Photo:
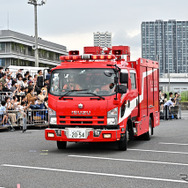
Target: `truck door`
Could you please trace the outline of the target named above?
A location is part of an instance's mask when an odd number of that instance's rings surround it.
[[[147,98],[148,104],[148,108],[147,115],[149,115],[152,111],[153,113],[154,107],[154,77],[153,68],[147,67],[147,93],[148,97]]]

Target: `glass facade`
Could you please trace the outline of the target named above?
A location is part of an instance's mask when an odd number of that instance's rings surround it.
[[[145,58],[159,61],[160,67],[160,74],[167,73],[187,73],[188,71],[188,21],[181,21],[171,20],[167,21],[157,20],[154,22],[142,22],[141,26],[142,44],[142,57]]]

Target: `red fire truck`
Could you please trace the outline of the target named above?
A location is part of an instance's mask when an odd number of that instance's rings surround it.
[[[60,57],[62,63],[52,70],[49,93],[48,97],[49,103],[49,127],[45,131],[45,136],[46,140],[57,141],[57,145],[58,149],[65,149],[68,142],[117,142],[118,150],[127,150],[127,141],[142,135],[143,139],[149,140],[153,132],[153,128],[160,124],[159,111],[159,67],[158,62],[141,58],[136,61],[130,61],[130,48],[127,46],[114,46],[111,48],[103,49],[100,47],[84,47],[84,55],[79,55],[79,51],[70,51],[69,55]]]

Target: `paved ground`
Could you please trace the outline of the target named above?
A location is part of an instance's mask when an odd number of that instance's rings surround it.
[[[118,151],[115,144],[102,143],[94,144],[82,144],[68,143],[68,150],[62,151],[57,150],[55,142],[46,141],[44,138],[44,130],[29,130],[23,134],[19,131],[13,132],[0,132],[0,187],[11,188],[16,188],[18,183],[23,188],[56,188],[64,187],[68,188],[79,187],[95,188],[134,187],[153,187],[170,188],[175,187],[188,188],[188,181],[183,180],[188,174],[188,124],[186,119],[176,120],[162,121],[160,126],[155,129],[154,136],[150,141],[136,140],[129,144],[129,149],[125,152]]]

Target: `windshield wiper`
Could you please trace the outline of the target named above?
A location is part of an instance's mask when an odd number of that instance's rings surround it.
[[[81,91],[87,91],[89,89],[85,89],[81,90],[69,90],[58,98],[61,99],[65,96],[68,96],[69,93]]]
[[[86,92],[81,94],[91,94],[95,96],[100,98],[101,99],[105,100],[105,98],[99,95],[92,92]]]

